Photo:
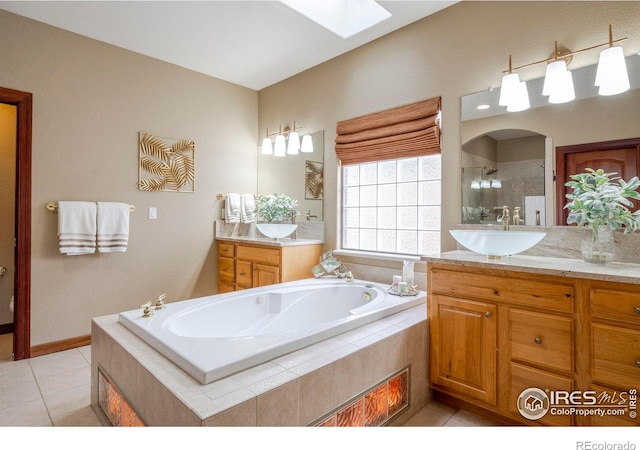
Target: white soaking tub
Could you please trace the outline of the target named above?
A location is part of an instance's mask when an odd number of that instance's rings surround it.
[[[203,384],[208,383],[269,360],[425,302],[427,293],[418,290],[417,295],[400,297],[387,293],[387,285],[364,281],[347,282],[343,279],[324,278],[303,280],[170,303],[164,309],[155,311],[151,317],[143,317],[141,309],[119,313],[118,321],[124,326]]]

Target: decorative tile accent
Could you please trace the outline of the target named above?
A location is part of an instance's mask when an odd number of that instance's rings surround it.
[[[101,370],[98,370],[98,403],[100,407],[105,414],[110,423],[115,426],[132,427],[144,426],[144,424],[118,390],[107,378]]]
[[[382,426],[400,412],[409,406],[409,368],[407,367],[341,406],[328,415],[320,419],[315,425],[321,427],[337,427]]]

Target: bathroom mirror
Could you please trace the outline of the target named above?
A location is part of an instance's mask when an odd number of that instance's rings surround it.
[[[498,193],[502,188],[491,188],[487,191],[471,189],[471,184],[476,178],[482,183],[483,175],[490,185],[491,179],[517,180],[521,173],[532,173],[537,165],[544,175],[542,192],[544,209],[537,198],[535,209],[541,211],[541,225],[555,225],[555,147],[637,137],[640,117],[640,56],[635,54],[626,58],[631,87],[629,91],[613,96],[599,96],[593,82],[595,78],[596,64],[572,71],[577,99],[563,104],[549,104],[546,97],[541,95],[544,78],[527,80],[531,108],[523,112],[507,113],[506,108],[498,105],[500,88],[463,96],[461,100],[462,186],[462,204],[461,219],[463,223],[496,223],[493,208],[507,205],[512,209],[518,205],[525,211],[525,197],[539,197],[540,187],[531,186],[532,180],[522,180],[522,194],[518,200],[516,196],[499,198]],[[543,141],[544,154],[531,153],[530,140]],[[492,161],[487,145],[492,142],[488,139],[495,139],[496,152]],[[509,146],[509,150],[498,155],[498,149]],[[523,138],[520,143],[507,141]],[[540,168],[539,160],[543,160],[544,168]],[[493,168],[499,171],[487,175]],[[488,105],[483,109],[477,109],[481,105]]]
[[[313,146],[313,153],[300,153],[296,155],[287,155],[283,157],[276,157],[272,155],[262,155],[258,147],[257,182],[258,195],[285,194],[298,201],[298,210],[300,214],[297,221],[314,220],[323,220],[323,195],[324,131],[317,131],[311,134]]]
[[[508,205],[513,216],[516,208],[520,208],[520,216],[523,225],[546,225],[545,190],[545,136],[526,130],[502,130],[481,135],[462,145],[462,224],[475,224],[496,223],[504,205]]]

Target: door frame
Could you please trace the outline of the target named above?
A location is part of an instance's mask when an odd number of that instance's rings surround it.
[[[634,138],[616,140],[556,147],[556,177],[558,180],[555,191],[556,197],[556,221],[555,225],[565,225],[563,219],[565,212],[564,207],[566,199],[565,196],[565,187],[561,182],[561,174],[564,174],[566,169],[566,155],[573,153],[577,153],[595,151],[604,151],[621,149],[635,146],[638,153],[638,162],[640,166],[640,137]],[[637,168],[640,176],[640,167]]]
[[[17,106],[16,179],[16,238],[15,242],[14,317],[14,328],[13,347],[15,360],[30,358],[30,312],[31,302],[30,295],[31,273],[31,189],[32,167],[32,94],[25,92],[0,87],[0,102]]]

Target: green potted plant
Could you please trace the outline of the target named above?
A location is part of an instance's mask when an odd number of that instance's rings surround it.
[[[283,238],[292,234],[296,229],[295,218],[298,213],[296,209],[297,205],[297,201],[292,199],[285,194],[275,194],[267,196],[258,196],[256,203],[256,210],[257,214],[264,222],[255,224],[259,231],[265,236],[276,239]]]
[[[601,169],[594,170],[587,168],[585,173],[570,176],[573,181],[568,182],[564,185],[573,189],[573,193],[565,195],[570,201],[564,207],[570,211],[567,220],[568,224],[577,224],[578,228],[585,228],[587,234],[583,237],[582,248],[583,258],[587,261],[597,263],[610,263],[613,259],[613,231],[623,227],[625,234],[637,230],[640,225],[640,210],[633,212],[629,209],[634,206],[630,199],[636,200],[640,199],[640,194],[637,190],[640,185],[640,181],[637,176],[626,182],[615,173],[606,173]]]

